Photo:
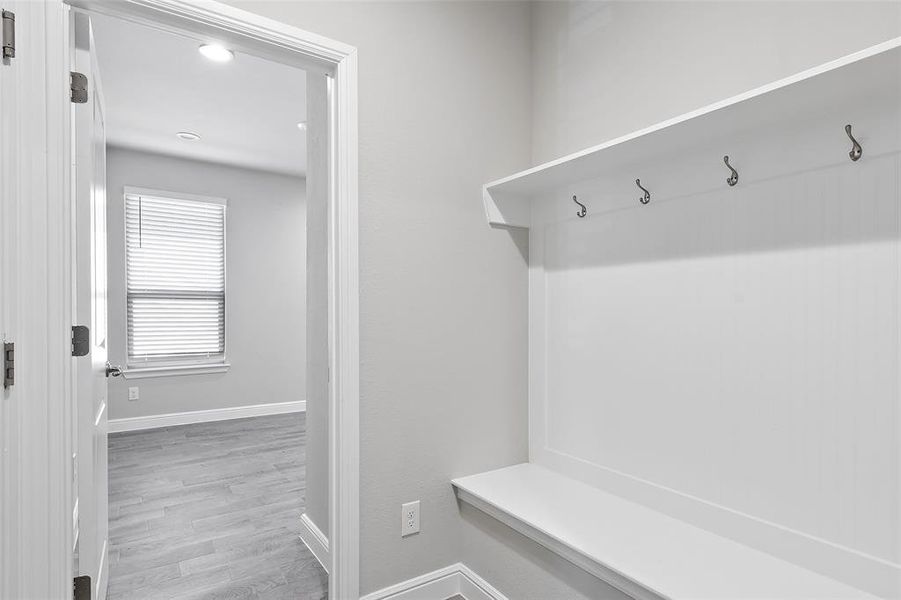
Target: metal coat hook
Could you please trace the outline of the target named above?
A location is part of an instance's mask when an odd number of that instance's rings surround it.
[[[638,187],[644,192],[643,196],[639,198],[641,204],[647,204],[650,202],[651,196],[650,192],[640,184],[640,179],[636,179],[635,182]]]
[[[845,131],[848,136],[853,144],[852,150],[848,153],[851,160],[856,162],[861,158],[862,154],[862,148],[856,139],[852,136],[852,127],[850,123],[845,126]]]
[[[726,154],[723,158],[725,165],[730,169],[731,173],[730,177],[727,178],[726,181],[729,186],[734,186],[738,183],[739,175],[737,171],[730,165],[729,160],[729,156]]]
[[[577,200],[577,196],[573,194],[572,200],[582,208],[576,213],[578,217],[583,218],[586,216],[587,212],[586,206]]]

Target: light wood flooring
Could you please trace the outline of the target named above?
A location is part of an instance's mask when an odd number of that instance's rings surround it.
[[[297,413],[115,434],[109,436],[110,564],[109,600],[180,599],[321,600],[327,596],[327,575],[299,538],[305,493],[305,414]]]

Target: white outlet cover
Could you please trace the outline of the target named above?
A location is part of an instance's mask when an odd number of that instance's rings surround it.
[[[128,397],[129,401],[134,401],[139,400],[139,387],[128,387]]]
[[[416,501],[402,504],[401,525],[401,536],[404,537],[420,532],[420,501]]]

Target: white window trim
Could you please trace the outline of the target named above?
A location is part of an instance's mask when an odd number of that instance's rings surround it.
[[[207,364],[199,364],[195,363],[180,365],[169,365],[161,366],[157,365],[141,367],[129,367],[123,371],[123,377],[127,380],[159,377],[163,377],[225,373],[230,369],[230,363],[226,362],[218,362]]]
[[[131,186],[124,186],[124,196],[132,195],[137,196],[151,196],[179,200],[199,202],[228,206],[228,199],[220,197],[192,194],[181,192]]]
[[[222,355],[202,356],[171,360],[145,360],[133,361],[129,355],[126,342],[126,367],[123,371],[123,379],[138,379],[159,377],[211,374],[228,372],[231,365],[228,359],[229,318],[228,283],[228,245],[227,240],[228,202],[226,198],[193,194],[133,186],[124,186],[122,199],[124,204],[129,196],[149,196],[221,205],[226,207],[225,224],[226,229],[223,233],[223,247],[225,267],[224,281],[225,297],[225,337]],[[126,284],[125,303],[125,314],[127,314],[128,291]],[[123,219],[123,239],[127,240],[126,224]]]

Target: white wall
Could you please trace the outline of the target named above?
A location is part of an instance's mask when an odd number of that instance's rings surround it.
[[[531,458],[548,465],[877,592],[897,588],[897,572],[882,567],[901,564],[899,378],[899,162],[897,155],[871,156],[853,166],[842,153],[837,161],[823,155],[823,166],[768,178],[752,174],[737,186],[636,209],[638,190],[592,198],[590,213],[614,207],[626,209],[583,219],[534,212],[530,251],[533,266],[533,326],[547,332],[546,349],[534,349],[533,368],[546,367],[546,377],[533,388]],[[533,10],[533,157],[543,161],[651,124],[901,34],[901,5],[894,3],[585,3],[538,3]],[[643,166],[642,181],[692,162],[690,155],[652,158]],[[871,132],[886,144],[897,149],[897,126]],[[682,169],[681,180],[691,181],[691,169]],[[879,583],[871,573],[884,570]]]
[[[224,374],[175,376],[134,380],[110,379],[110,419],[304,400],[306,347],[305,332],[306,281],[305,180],[292,177],[110,147],[108,155],[109,294],[110,361],[114,364],[126,364],[124,201],[123,188],[129,186],[220,197],[228,199],[226,234],[227,252],[227,358],[232,368]],[[140,387],[140,401],[128,401],[128,386]]]

